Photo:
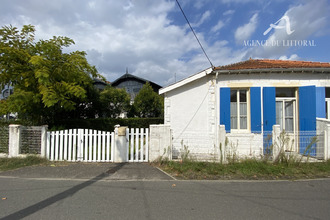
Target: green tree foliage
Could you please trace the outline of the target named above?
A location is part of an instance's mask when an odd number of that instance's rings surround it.
[[[130,102],[130,97],[128,93],[127,93],[125,89],[120,89],[109,86],[108,85],[100,94],[100,100],[102,107],[102,112],[101,116],[106,117],[115,118],[119,117],[120,114],[123,113],[127,112],[129,110]]]
[[[134,99],[134,102],[133,107],[135,111],[135,114],[139,117],[145,118],[156,117],[162,117],[163,115],[163,108],[164,102],[163,97],[154,92],[149,82],[147,82],[141,89]]]
[[[35,29],[33,25],[24,25],[20,32],[16,27],[9,26],[5,26],[0,29],[0,87],[10,83],[14,88],[14,93],[6,100],[1,102],[0,109],[0,113],[17,112],[20,119],[33,120],[36,123],[46,123],[61,115],[64,116],[69,112],[74,111],[82,103],[86,103],[88,90],[92,91],[92,78],[97,76],[96,68],[88,63],[86,57],[86,53],[81,51],[76,51],[68,53],[63,53],[63,48],[68,47],[75,43],[72,39],[65,37],[54,37],[48,40],[40,40],[36,42],[34,37]]]

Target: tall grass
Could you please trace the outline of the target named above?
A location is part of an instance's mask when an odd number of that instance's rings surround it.
[[[179,179],[294,179],[307,178],[326,177],[330,177],[330,161],[315,163],[291,163],[289,167],[286,163],[274,163],[253,159],[248,159],[240,162],[224,164],[212,162],[200,162],[188,160],[184,162],[180,161],[159,161],[155,165]]]
[[[15,169],[27,166],[38,165],[45,165],[49,163],[47,159],[36,156],[28,156],[24,158],[0,158],[0,171],[3,171]]]

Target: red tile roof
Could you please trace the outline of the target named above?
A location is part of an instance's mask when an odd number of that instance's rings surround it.
[[[321,62],[299,61],[281,60],[259,59],[249,59],[249,60],[223,66],[215,67],[215,70],[231,70],[252,69],[269,69],[280,68],[284,69],[291,68],[330,68],[330,63]]]

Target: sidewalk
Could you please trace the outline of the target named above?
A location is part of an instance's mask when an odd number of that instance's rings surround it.
[[[53,166],[37,166],[25,167],[15,170],[0,172],[0,177],[30,178],[47,179],[78,179],[89,180],[93,179],[112,180],[173,180],[173,178],[166,174],[162,171],[146,163],[65,163],[65,164]]]

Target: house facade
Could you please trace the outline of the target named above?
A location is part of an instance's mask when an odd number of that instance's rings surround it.
[[[128,71],[126,71],[126,73],[119,78],[112,82],[111,85],[116,88],[122,88],[126,90],[129,94],[131,98],[131,102],[133,102],[136,96],[139,92],[143,85],[149,82],[151,86],[156,93],[158,93],[159,89],[162,88],[161,86],[155,83],[133,75],[128,73]]]
[[[316,135],[319,124],[328,122],[330,111],[330,63],[295,61],[267,60],[250,60],[225,66],[210,68],[160,90],[160,94],[165,96],[164,110],[165,124],[171,127],[173,138],[172,143],[173,147],[172,152],[174,158],[179,158],[184,149],[189,149],[189,153],[198,159],[207,160],[213,160],[221,155],[221,143],[226,145],[228,150],[234,152],[239,157],[261,157],[272,143],[271,137],[274,125],[278,125],[280,130],[284,130],[290,139],[290,146],[286,146],[288,151],[304,154],[312,136]],[[308,134],[307,141],[303,141],[303,135]]]

